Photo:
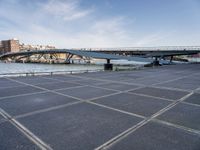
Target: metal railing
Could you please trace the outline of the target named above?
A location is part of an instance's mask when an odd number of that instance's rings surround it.
[[[81,50],[97,51],[163,51],[161,50],[166,51],[177,50],[177,51],[181,50],[179,51],[188,50],[195,50],[200,51],[200,46],[158,46],[156,47],[124,47],[108,48],[81,48]],[[74,50],[76,50],[75,48]]]

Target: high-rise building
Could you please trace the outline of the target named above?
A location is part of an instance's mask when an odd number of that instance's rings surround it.
[[[1,41],[0,47],[1,53],[16,52],[17,52],[21,49],[20,48],[19,40],[15,39],[11,39],[9,40],[5,40]]]

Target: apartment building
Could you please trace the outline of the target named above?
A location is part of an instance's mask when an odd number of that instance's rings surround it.
[[[19,40],[15,39],[11,39],[9,40],[4,40],[0,42],[0,53],[2,54],[10,52],[17,52],[21,49],[20,48]]]

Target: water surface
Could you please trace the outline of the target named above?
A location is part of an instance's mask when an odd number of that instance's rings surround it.
[[[103,69],[103,66],[101,65],[86,65],[68,64],[41,64],[21,63],[0,63],[0,74],[18,73],[31,73],[44,72],[48,72],[65,71],[75,71],[92,70],[98,70]]]

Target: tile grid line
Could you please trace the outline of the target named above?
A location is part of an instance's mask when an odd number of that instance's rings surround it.
[[[76,99],[79,99],[72,96],[66,95],[65,95],[56,91],[52,90],[51,90],[44,88],[34,85],[22,82],[12,79],[8,79],[10,78],[7,79],[20,83],[21,83],[25,85],[33,87],[39,89],[43,90],[47,92],[50,92],[55,93],[60,95],[64,95],[64,96]],[[81,100],[80,98],[79,100]]]
[[[44,91],[30,93],[25,94],[21,94],[10,96],[0,97],[0,101],[4,99],[11,98],[19,97],[23,96],[27,96],[37,94],[51,92],[56,91],[54,92],[61,90],[73,89],[83,87],[87,87],[87,85],[79,85],[81,86],[70,87],[57,89],[55,90],[50,90],[46,89],[44,90],[44,88],[40,87],[35,87],[41,89]],[[32,87],[35,85],[31,85],[29,84],[27,85],[26,83],[26,86],[32,86]]]
[[[125,93],[128,92],[130,94],[134,94],[129,92],[130,91],[132,91],[147,87],[153,87],[151,86],[145,86],[147,85],[140,86],[137,88],[130,89],[128,90],[124,90],[124,91],[112,89],[108,88],[100,87],[97,85],[98,86],[86,84],[88,86],[101,89],[110,90],[117,92],[121,92],[120,91]],[[155,98],[159,98],[165,100],[172,101],[172,99],[162,98],[148,95],[144,94],[139,94],[142,96],[150,97]],[[171,90],[169,88],[161,87],[159,88],[166,90]],[[192,91],[184,90],[180,90],[178,91],[190,92]],[[137,93],[133,93],[136,94],[137,96]],[[159,87],[154,87],[157,88]],[[59,81],[61,81],[60,79]]]
[[[103,96],[90,99],[90,101],[98,99],[98,98],[110,96],[110,94],[108,95]],[[33,87],[37,87],[37,86],[25,83],[19,81],[15,81],[18,82],[23,83],[23,84],[33,86]],[[115,95],[123,92],[121,91],[120,91],[116,93],[112,93],[111,95]],[[49,92],[50,91],[52,92],[52,91],[44,88],[41,89],[45,90]],[[115,110],[121,112],[123,111],[119,110],[118,110],[114,108],[112,108],[112,110]],[[68,95],[64,94],[61,95],[69,97]],[[76,97],[72,97],[72,98],[77,99],[77,98]],[[77,100],[81,101],[80,100],[82,101],[83,100],[80,99]],[[129,114],[131,113],[127,112],[126,115],[128,113]],[[83,101],[84,103],[85,102],[87,101]],[[137,117],[137,114],[133,114],[136,115]],[[16,80],[12,80],[14,81]],[[55,92],[54,90],[53,92]],[[60,92],[59,94],[61,94]],[[108,106],[107,108],[109,108]],[[124,110],[123,112],[125,112]],[[140,87],[139,86],[139,88],[140,88]],[[57,92],[56,91],[56,93],[57,93]],[[70,97],[71,97],[71,96],[70,95]],[[95,104],[96,104],[96,103],[95,102]],[[99,106],[100,106],[100,105],[99,104]],[[111,110],[111,107],[110,108]]]
[[[152,85],[157,85],[166,83],[178,80],[192,76],[197,75],[199,75],[199,73],[194,73],[189,75],[188,75],[180,77],[181,78],[178,78],[166,81],[160,83],[156,83]]]
[[[52,148],[50,147],[35,135],[20,123],[5,112],[3,113],[2,113],[2,109],[0,108],[1,111],[0,111],[3,115],[4,114],[3,116],[9,119],[10,122],[14,125],[27,137],[42,149],[46,150],[49,149],[47,150],[52,150]],[[23,83],[23,84],[28,85],[30,84]],[[37,86],[30,85],[30,86],[37,87]],[[15,81],[14,79],[13,81]],[[17,80],[16,82],[18,82]]]
[[[77,104],[86,103],[87,100],[82,100],[80,101],[68,103],[63,105],[64,104],[60,105],[51,107],[40,110],[38,110],[31,112],[15,116],[13,117],[16,118],[20,118],[29,116],[40,113],[47,112],[53,110],[60,109],[58,108],[63,108]],[[119,94],[121,92],[117,93],[114,93],[110,94],[109,97],[111,95]],[[119,112],[122,110],[114,110]],[[104,97],[108,96],[109,95],[105,95],[107,96]],[[128,111],[127,114],[129,113]]]
[[[61,90],[70,89],[74,89],[82,87],[88,87],[86,86],[94,87],[100,89],[111,90],[115,92],[118,92],[116,93],[111,94],[111,95],[115,95],[121,93],[127,93],[137,95],[148,97],[159,99],[167,100],[168,101],[173,101],[170,99],[162,98],[148,95],[135,93],[131,93],[128,91],[132,91],[146,87],[144,86],[140,87],[127,90],[122,91],[120,90],[116,90],[108,88],[104,88],[92,85],[80,85],[82,86],[67,88],[58,89],[54,90],[50,90],[50,91],[54,91],[59,92]],[[108,95],[97,97],[90,99],[88,100],[95,100],[99,98],[110,96],[110,93],[109,95]],[[34,85],[32,86],[36,86],[38,85]],[[69,95],[63,94],[67,96]],[[32,84],[27,84],[29,85],[30,85]],[[45,87],[44,89],[46,90]],[[26,84],[28,83],[24,83]]]
[[[0,100],[10,98],[25,96],[37,94],[50,92],[48,90],[47,92],[45,88],[45,91],[30,93],[17,95],[11,96],[1,97]],[[89,87],[94,87],[102,89],[110,90],[121,93],[125,93],[130,91],[135,90],[142,88],[146,87],[144,86],[140,87],[127,90],[122,91],[118,90],[115,90],[107,88],[103,88],[96,86],[91,86]],[[54,90],[50,90],[51,92],[54,91],[59,92],[60,90],[73,89],[79,88],[82,87],[86,87],[89,85],[80,85],[80,86],[65,88],[58,89]],[[97,98],[92,98],[93,101],[93,99],[95,100],[99,98],[102,98],[100,97],[95,97]],[[131,94],[140,95],[142,94],[132,93],[128,93]],[[153,96],[146,95],[142,95],[147,97],[151,97]],[[108,95],[102,96],[105,97],[110,96],[110,94]],[[32,87],[32,85],[30,84],[24,83],[29,86],[31,85]],[[170,99],[163,99],[166,100],[171,101]],[[115,93],[113,95],[117,94],[119,93]],[[38,85],[33,85],[33,86],[37,86]],[[160,97],[155,97],[158,98]],[[164,98],[160,98],[162,99]],[[43,91],[43,88],[42,89]]]
[[[81,78],[93,79],[105,81],[116,82],[118,81],[111,81],[108,79],[99,79],[88,77],[84,77],[78,76]],[[146,76],[141,78],[135,79],[137,80],[144,79],[148,78],[155,77],[155,75],[148,75]],[[126,81],[121,81],[121,83],[128,84],[130,83],[127,83],[129,80],[124,80]],[[169,72],[166,70],[164,71],[162,71],[162,73],[165,72]],[[136,85],[140,85],[142,84],[133,83]],[[120,75],[119,77],[123,76],[124,75]],[[72,76],[73,78],[73,75],[69,75]],[[182,72],[184,71],[179,71]],[[133,79],[129,79],[131,80]],[[156,73],[156,72],[155,71],[155,73]],[[111,75],[111,77],[112,77],[112,76]],[[131,85],[132,84],[130,84],[130,85]]]
[[[121,93],[123,93],[123,91],[119,91],[118,93],[114,93],[107,95],[99,97],[94,98],[89,100],[81,100],[81,102],[76,103],[76,102],[70,105],[72,105],[80,103],[84,103],[84,102],[100,106],[101,107],[102,107],[113,110],[123,113],[139,117],[143,118],[145,117],[137,114],[136,114],[124,111],[121,111],[121,110],[110,107],[103,105],[92,102],[92,101],[102,97],[105,97],[118,94]],[[41,110],[41,112],[45,111],[43,112],[49,111],[48,109],[46,110]],[[58,109],[59,107],[58,105],[58,108],[50,108],[50,110],[53,109]],[[152,97],[152,96],[147,95],[143,95],[143,96]],[[159,99],[161,98],[158,97],[153,97]],[[130,94],[134,94],[136,95],[138,94],[132,93]],[[67,105],[67,103],[65,107],[69,106]],[[68,95],[63,95],[66,96],[68,97]],[[169,98],[168,101],[171,101]],[[141,88],[140,86],[139,88]],[[76,97],[75,99],[77,99]],[[37,113],[36,111],[35,113]]]
[[[153,98],[157,99],[171,102],[176,101],[172,99],[158,97],[156,96],[152,96],[144,94],[131,92],[125,92],[132,95],[136,95],[146,97]],[[137,89],[136,88],[136,90],[137,90]]]
[[[86,87],[88,86],[100,89],[109,90],[115,92],[125,92],[129,90],[127,90],[123,91],[111,89],[109,88],[104,88],[92,85],[89,85],[85,84],[87,85],[82,84],[82,86],[80,83],[80,86],[67,88],[58,89],[54,90],[50,90],[45,88],[39,87],[40,86],[30,84],[15,80],[8,78],[9,81],[9,79],[11,80],[25,85],[30,86],[37,88],[38,88],[47,92],[51,92],[56,93],[60,95],[62,95],[76,99],[83,101],[82,100],[84,99],[75,98],[77,97],[72,97],[72,96],[60,93],[58,92],[61,90],[69,89],[73,89],[82,87]],[[138,88],[128,89],[131,90],[135,90],[139,88],[143,88],[144,87],[138,87]],[[98,98],[100,97],[97,97],[94,99]]]
[[[99,104],[99,105],[90,101],[95,100],[96,100],[96,99],[109,96],[114,95],[121,93],[123,93],[123,91],[118,91],[120,92],[109,94],[110,95],[106,95],[94,98],[87,100],[82,100],[78,98],[74,97],[71,98],[73,98],[80,101],[79,103],[85,103],[83,102],[89,103],[94,105],[94,104],[99,106],[101,107],[105,107],[103,108],[107,107],[107,109],[109,109],[117,111],[123,113],[127,114],[131,115],[130,114],[134,116],[142,116],[140,115],[124,111],[110,107],[104,106]],[[52,108],[41,110],[35,111],[31,113],[21,115],[23,116],[27,116],[38,113],[45,112],[52,110],[52,109],[57,109],[61,107],[56,107],[55,105],[55,108],[54,107]],[[23,83],[23,84],[32,86],[37,88],[37,86],[21,82]],[[51,90],[50,90],[43,88],[42,89],[47,91],[47,92],[51,91],[52,92]],[[60,94],[64,96],[70,97],[67,95],[59,93]],[[53,92],[56,92],[56,93],[58,92],[54,91]],[[67,104],[65,107],[68,106]],[[18,82],[20,81],[15,81],[17,82]],[[73,103],[76,104],[78,103]],[[14,81],[16,80],[12,80]],[[20,117],[19,115],[18,117]]]
[[[106,95],[99,97],[88,100],[85,100],[75,99],[79,101],[77,102],[73,102],[69,103],[62,105],[64,104],[56,106],[55,106],[40,110],[38,110],[31,112],[20,115],[15,116],[14,118],[19,118],[29,116],[35,114],[41,113],[43,112],[47,112],[52,110],[56,110],[57,109],[62,108],[73,105],[77,104],[86,103],[84,102],[89,101],[96,100],[98,98],[108,97],[109,96],[116,95],[124,92],[120,92],[120,91],[116,93],[112,93],[108,95]],[[66,96],[68,95],[64,95],[62,96]],[[120,111],[119,109],[118,111]]]
[[[41,92],[36,92],[24,94],[15,95],[11,96],[8,96],[0,97],[0,101],[6,99],[18,97],[24,96],[35,95],[36,94],[47,93],[47,91],[39,91]]]
[[[53,149],[39,138],[35,135],[29,130],[21,124],[16,120],[14,119],[1,108],[0,109],[0,114],[6,118],[7,118],[10,123],[14,126],[26,137],[35,144],[42,150],[53,150]]]
[[[123,132],[115,137],[111,139],[105,143],[94,149],[97,150],[103,150],[107,149],[113,145],[117,143],[132,133],[146,124],[151,121],[158,116],[169,110],[174,107],[182,101],[184,100],[193,94],[193,92],[192,92],[188,94],[182,98],[176,101],[175,101],[159,111],[153,115],[149,118],[148,118],[141,122],[143,123],[139,123],[139,125],[136,125]],[[180,129],[184,129],[186,128],[182,128]],[[190,131],[191,133],[191,130],[187,130]],[[176,128],[178,127],[177,125]]]
[[[193,106],[200,107],[200,104],[192,103],[184,101],[182,102],[181,103]]]
[[[156,75],[152,75],[147,77],[146,76],[141,78],[137,78],[139,79],[143,79],[151,77],[154,77]],[[77,75],[81,78],[87,78],[91,79],[89,78],[95,79],[97,78],[87,77],[83,77],[79,75]],[[166,72],[168,71],[166,70],[162,71],[161,72],[161,73]],[[106,76],[108,77],[112,77],[114,75],[108,75],[110,76]],[[124,76],[122,75],[124,74],[120,75],[118,76],[120,77]],[[74,75],[69,75],[72,76]],[[116,74],[115,76],[117,76]],[[132,70],[132,72],[133,72],[133,71]],[[66,74],[66,76],[67,76],[67,75]],[[101,79],[100,78],[100,80],[101,80]],[[130,78],[130,80],[131,80],[131,79]],[[137,80],[138,79],[136,79],[136,80]],[[128,80],[127,79],[127,81],[128,81]]]
[[[155,98],[159,99],[157,98],[169,101],[174,101],[171,99],[164,98],[152,96],[144,94],[133,93],[129,92],[132,91],[147,87],[151,87],[153,86],[148,86],[142,85],[144,86],[140,86],[137,88],[135,88],[127,90],[117,90],[108,88],[100,87],[97,85],[98,86],[85,84],[87,85],[87,86],[101,89],[110,90],[117,92],[121,92],[126,93],[138,95],[148,97]],[[171,89],[168,88],[163,88],[163,87],[160,89],[169,90]],[[180,90],[186,92],[190,92],[192,91]],[[98,97],[96,98],[92,98],[95,99],[100,98]],[[159,87],[154,87],[157,88]],[[58,91],[60,90],[55,90]]]
[[[151,86],[147,86],[143,85],[145,86],[140,86],[140,87],[127,90],[124,90],[124,91],[107,88],[103,88],[98,86],[97,84],[97,86],[93,85],[91,85],[85,84],[88,86],[97,88],[101,89],[110,90],[117,92],[121,92],[126,93],[137,95],[148,97],[159,99],[170,101],[174,101],[171,99],[164,98],[153,96],[148,95],[144,94],[133,93],[129,92],[132,91],[147,87],[153,87]],[[165,88],[161,87],[161,89],[167,90],[171,90],[173,89]],[[186,92],[190,92],[192,91],[184,90],[178,90],[181,91]],[[59,91],[63,89],[58,89],[60,90],[54,90],[59,92]],[[95,99],[100,98],[98,97],[96,98],[92,98]],[[160,87],[156,87],[154,88],[158,88]]]
[[[0,91],[2,89],[6,89],[18,87],[23,87],[25,85],[18,85],[14,86],[10,86],[4,87],[0,87]]]
[[[154,98],[159,99],[170,101],[173,101],[170,99],[163,98],[152,96],[151,96],[144,94],[130,93],[128,91],[131,91],[129,90],[123,91],[110,89],[108,88],[102,88],[102,89],[109,90],[111,90],[117,92],[117,93],[112,94],[111,95],[119,94],[118,93],[119,91],[120,93],[123,92],[125,93],[128,92],[129,94],[133,94],[142,96]],[[59,95],[62,94],[64,96],[68,96],[69,98],[69,95],[68,95],[60,93],[59,92],[59,90],[63,90],[61,89],[59,89],[55,91],[52,91],[55,92],[58,94],[59,93]],[[94,98],[90,99],[91,100],[92,100],[95,99],[93,100],[103,97],[111,96],[110,95],[110,94],[108,95],[102,96]],[[144,87],[141,87],[132,89],[131,90],[136,90]],[[101,90],[101,88],[101,87],[95,86],[90,86],[93,87],[100,88]],[[53,92],[51,91],[53,90],[50,90],[43,88],[43,90],[47,90]],[[70,96],[72,98],[76,99],[78,98],[74,97]],[[28,85],[35,86],[35,85],[28,84]],[[83,99],[79,99],[77,100],[81,100]],[[27,84],[26,82],[25,84]]]
[[[166,125],[181,129],[185,130],[186,131],[190,131],[188,132],[193,133],[199,135],[200,135],[200,131],[195,129],[190,128],[183,126],[171,123],[166,121],[161,120],[154,118],[156,119],[152,119],[152,121],[160,123]]]
[[[149,87],[157,88],[169,90],[173,90],[187,92],[191,92],[193,90],[186,89],[182,89],[171,87],[158,86],[150,85]]]
[[[73,105],[88,102],[86,101],[93,103],[95,103],[91,101],[93,101],[97,99],[111,96],[123,93],[125,93],[120,91],[116,93],[111,93],[111,94],[98,97],[93,98],[88,100],[80,100],[82,101],[68,103],[63,105],[64,104],[60,105],[51,107],[40,110],[38,110],[31,112],[15,116],[14,117],[14,118],[18,118],[25,117],[36,114],[46,112],[53,110],[57,110],[56,109],[62,108]],[[108,108],[109,108],[116,111],[121,112],[128,114],[130,114],[136,116],[137,116],[137,114],[131,113],[125,111],[121,111],[121,110],[110,107],[107,107]],[[106,106],[105,105],[101,105],[101,107],[106,107]],[[96,102],[95,105],[97,105]],[[142,118],[144,117],[143,115]]]
[[[154,75],[147,75],[147,77],[144,77],[136,79],[136,81],[140,80],[138,81],[145,79],[149,79],[154,78],[158,76],[157,74],[158,74],[156,71]],[[131,79],[129,80],[125,80],[126,82],[131,81],[133,80]],[[182,72],[184,71],[179,71]],[[171,80],[170,78],[169,80]],[[166,72],[167,72],[167,71],[166,70]],[[176,77],[175,76],[175,78],[176,78]]]
[[[12,117],[13,118],[17,118],[15,119],[26,117],[33,115],[42,113],[50,111],[55,110],[62,108],[63,108],[77,104],[80,104],[85,102],[83,101],[76,101],[78,102],[73,102],[65,104],[60,105],[47,108],[34,111],[28,113],[22,114]]]
[[[117,91],[119,92],[115,91],[118,93],[113,93],[111,94],[98,97],[90,99],[89,100],[90,101],[95,100],[99,98],[105,97],[118,94],[121,93],[125,93],[129,91],[129,90],[125,91]],[[50,91],[55,93],[56,92],[57,94],[69,97],[76,99],[80,101],[82,101],[86,102],[87,100],[83,100],[78,98],[78,99],[75,97],[70,96],[65,94],[59,93],[57,93],[57,91],[53,91],[43,88],[41,89],[45,90],[49,92]],[[159,99],[167,100],[168,101],[173,101],[170,99],[166,99],[158,97],[141,94],[143,95],[140,94],[134,93],[128,93],[131,94],[138,95],[148,97]],[[25,83],[21,82],[24,84],[32,86],[37,87],[37,86]],[[139,87],[137,88],[132,89],[134,90],[139,89],[144,87]],[[120,111],[122,110],[117,110],[119,111]],[[92,86],[95,87],[97,86]],[[17,80],[16,82],[18,82]],[[97,88],[99,88],[98,86]],[[116,110],[118,109],[114,109]]]
[[[200,90],[200,87],[199,87],[194,90],[197,92]]]
[[[127,82],[119,81],[121,82],[107,80],[103,79],[97,79],[95,80],[107,81],[113,83],[119,83],[131,85],[143,86],[147,86],[143,84],[132,83],[134,84],[128,84]],[[179,78],[176,78],[172,80],[171,79],[166,81],[164,81],[165,82],[170,82],[174,80],[178,80],[186,77],[192,76],[200,73],[192,73],[194,74],[187,75],[183,77]],[[185,91],[192,92],[190,91],[176,88],[171,88],[172,89],[181,91]],[[160,84],[164,83],[163,82],[163,81],[157,83],[155,85]],[[166,87],[161,87],[164,89],[171,89],[167,87]],[[153,83],[152,85],[149,85],[152,87],[156,87],[158,86],[154,86],[154,85]],[[92,78],[87,78],[90,79],[94,79]],[[180,72],[185,72],[183,71],[182,71]],[[74,76],[72,75],[71,75],[69,76]],[[146,78],[148,78],[147,76]]]
[[[128,84],[130,83],[126,83],[130,80],[124,81],[119,81],[121,82],[116,81],[112,81],[103,79],[95,79],[98,80],[107,81],[115,83],[119,83]],[[192,76],[200,73],[192,73],[194,74],[187,75],[183,77],[180,77],[183,78],[187,77]],[[134,84],[129,84],[132,85],[145,86],[147,86],[143,84],[133,83]],[[186,90],[176,88],[176,90],[184,91]],[[148,75],[148,77],[140,78],[137,80],[142,79],[149,78],[149,76]],[[158,84],[162,84],[162,80],[161,82],[156,83],[156,85]],[[181,79],[179,78],[176,78],[172,80],[175,80]],[[167,80],[166,82],[170,82],[171,80]],[[149,86],[155,87],[154,86],[154,85],[153,83],[152,85]],[[153,76],[150,76],[151,77],[156,77],[152,75]],[[183,72],[185,71],[181,71],[179,72]],[[161,87],[164,88],[166,87]],[[170,88],[165,88],[168,89]],[[173,89],[175,89],[174,87]],[[158,86],[155,86],[156,87]]]
[[[140,86],[143,84],[130,84],[125,82],[119,81],[121,82],[117,81],[112,81],[104,79],[98,79],[86,77],[83,77],[84,80],[88,80],[87,79],[91,80],[95,80],[104,82],[108,82],[105,84],[110,83],[120,83],[130,85],[135,85]],[[55,80],[62,81],[62,79],[53,79]],[[74,83],[76,82],[70,81],[68,82]],[[76,81],[80,81],[82,80],[78,80]],[[73,76],[72,74],[71,76]],[[45,76],[44,78],[46,78]]]

